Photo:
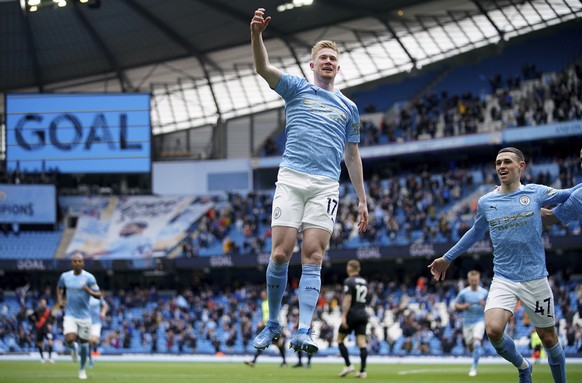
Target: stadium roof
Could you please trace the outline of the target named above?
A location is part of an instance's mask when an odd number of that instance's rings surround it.
[[[415,68],[483,46],[580,17],[582,13],[582,2],[575,0],[321,0],[162,0],[40,0],[35,12],[26,11],[31,0],[0,0],[0,92],[151,92],[153,96],[153,132],[162,133],[213,123],[219,118],[226,119],[281,106],[281,99],[253,74],[249,43],[249,22],[255,9],[262,6],[273,19],[264,36],[273,62],[288,72],[308,76],[306,64],[312,44],[322,38],[335,40],[341,47],[343,73],[337,84],[344,89]]]

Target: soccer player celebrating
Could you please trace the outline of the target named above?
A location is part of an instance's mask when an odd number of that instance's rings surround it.
[[[62,273],[59,279],[57,287],[57,297],[59,305],[65,309],[65,313],[63,325],[63,330],[65,337],[65,344],[70,348],[73,361],[77,362],[78,349],[77,340],[81,341],[80,350],[80,362],[79,379],[87,379],[85,366],[89,352],[88,342],[90,338],[90,334],[92,322],[91,320],[90,297],[101,298],[101,294],[95,278],[92,274],[84,270],[84,261],[82,255],[76,253],[72,258],[72,270]],[[66,289],[66,301],[63,297]]]
[[[338,48],[334,42],[326,40],[317,42],[312,49],[310,67],[314,77],[313,83],[291,74],[285,73],[270,63],[262,35],[271,20],[271,16],[265,17],[265,9],[260,8],[255,11],[250,24],[252,53],[256,72],[286,101],[286,143],[278,174],[272,212],[272,251],[266,274],[267,291],[270,310],[269,319],[265,327],[252,343],[256,349],[264,349],[280,337],[281,329],[279,315],[282,298],[286,288],[289,262],[292,256],[298,232],[302,229],[303,235],[301,254],[302,272],[298,288],[299,308],[299,328],[289,344],[295,351],[318,352],[318,346],[312,338],[310,328],[321,286],[321,269],[324,255],[333,231],[339,200],[339,180],[342,156],[358,198],[359,230],[366,231],[368,224],[368,211],[358,144],[360,137],[360,119],[357,106],[339,91],[335,89],[334,82],[340,68]]]
[[[563,202],[582,184],[570,189],[556,190],[546,186],[534,184],[522,185],[520,181],[521,175],[526,166],[524,155],[519,149],[508,147],[499,150],[495,163],[496,169],[501,185],[479,199],[476,218],[474,224],[452,248],[443,256],[436,259],[428,266],[435,280],[444,280],[448,268],[451,262],[482,238],[488,228],[493,246],[493,270],[494,274],[485,308],[485,321],[486,333],[497,353],[515,366],[519,372],[520,383],[531,383],[532,365],[518,352],[514,341],[505,334],[505,329],[520,299],[548,354],[548,360],[555,383],[566,383],[565,362],[565,353],[559,342],[555,326],[554,297],[548,282],[542,233],[541,207],[547,204],[555,204]]]

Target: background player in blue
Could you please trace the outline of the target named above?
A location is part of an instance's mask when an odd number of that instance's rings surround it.
[[[348,276],[344,282],[343,289],[343,294],[341,307],[342,321],[338,331],[338,336],[337,340],[340,353],[345,362],[345,366],[338,376],[343,377],[356,370],[350,361],[348,350],[344,343],[345,338],[351,333],[354,332],[356,336],[356,343],[360,351],[360,371],[354,375],[358,378],[366,378],[367,345],[366,332],[369,317],[367,309],[370,299],[367,281],[360,276],[360,263],[356,260],[350,260],[347,264],[346,269]]]
[[[98,299],[102,296],[93,274],[83,270],[84,264],[83,256],[76,254],[71,259],[72,270],[62,273],[59,279],[57,287],[57,294],[58,304],[65,309],[65,314],[63,324],[63,330],[67,347],[71,348],[73,361],[77,362],[77,340],[81,341],[80,350],[80,362],[79,379],[87,379],[85,368],[86,361],[89,351],[88,342],[90,338],[91,320],[91,313],[89,300],[91,296]],[[66,289],[66,301],[64,295]]]
[[[442,257],[436,259],[428,266],[435,280],[444,280],[448,268],[451,262],[482,238],[488,228],[493,246],[493,268],[494,274],[485,310],[485,322],[487,335],[498,354],[518,368],[520,383],[531,382],[532,365],[517,351],[514,341],[503,332],[520,299],[543,343],[548,355],[548,360],[555,383],[566,383],[564,351],[558,340],[555,324],[553,294],[548,282],[542,234],[541,207],[547,204],[556,204],[565,201],[575,189],[556,190],[546,186],[534,184],[522,185],[520,181],[521,175],[526,166],[524,155],[519,149],[509,147],[499,150],[495,165],[501,185],[479,199],[477,213],[474,224],[453,247]]]
[[[263,349],[280,336],[279,312],[282,298],[286,288],[289,261],[292,255],[298,232],[303,230],[303,239],[301,253],[302,272],[298,292],[300,310],[298,330],[289,344],[296,351],[316,352],[318,348],[311,336],[310,326],[321,286],[321,269],[324,253],[328,245],[336,218],[339,195],[339,180],[342,156],[358,198],[359,230],[366,231],[368,223],[368,212],[362,172],[362,164],[358,147],[360,127],[360,119],[356,105],[333,86],[340,67],[338,61],[338,50],[334,42],[325,40],[317,42],[312,49],[310,67],[314,77],[313,84],[304,79],[281,71],[270,63],[262,35],[272,17],[265,17],[265,10],[260,8],[255,11],[250,24],[251,44],[255,70],[285,101],[286,123],[286,144],[280,165],[273,203],[272,220],[272,253],[266,273],[267,290],[270,310],[269,319],[266,326],[253,342],[254,348]]]
[[[572,193],[572,195],[563,203],[551,210],[546,209],[542,209],[542,218],[544,225],[549,226],[561,222],[565,224],[571,221],[582,219],[582,187]],[[582,169],[582,148],[580,151],[580,165]]]
[[[455,309],[462,312],[463,324],[463,336],[466,345],[473,356],[473,362],[468,376],[476,376],[478,363],[481,353],[482,340],[485,332],[484,313],[484,309],[488,293],[486,289],[480,286],[480,273],[476,270],[471,270],[467,275],[469,286],[465,287],[458,293],[455,303]]]
[[[99,299],[97,299],[92,296],[90,297],[91,319],[90,347],[89,358],[89,368],[93,368],[93,353],[97,353],[98,347],[100,341],[102,325],[101,321],[104,320],[109,307],[103,296]]]

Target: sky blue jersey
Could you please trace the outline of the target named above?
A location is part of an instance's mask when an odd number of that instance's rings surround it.
[[[91,316],[92,324],[101,324],[101,317],[100,315],[102,308],[103,305],[108,306],[104,299],[103,298],[99,299],[97,299],[91,296],[89,301],[91,313]]]
[[[83,269],[79,275],[75,275],[73,270],[71,270],[61,274],[57,287],[66,289],[66,302],[65,315],[80,319],[87,319],[91,318],[91,313],[89,300],[91,296],[83,290],[83,286],[86,285],[94,291],[99,291],[99,287],[94,276]]]
[[[467,310],[462,311],[463,323],[466,326],[473,325],[478,322],[484,321],[484,308],[480,302],[487,300],[488,292],[485,288],[478,286],[477,290],[472,290],[469,285],[460,291],[456,298],[456,303],[462,304],[469,303],[470,305]]]
[[[574,220],[582,218],[582,187],[572,193],[570,197],[566,201],[553,209],[554,216],[559,219],[563,223],[567,223]]]
[[[357,106],[340,92],[330,92],[313,84],[302,78],[284,72],[274,90],[285,100],[286,126],[286,143],[280,166],[311,175],[322,175],[339,181],[341,170],[341,161],[343,157],[346,142],[359,143],[360,139],[360,119]]]
[[[480,240],[488,229],[493,246],[493,266],[494,275],[511,281],[518,282],[528,281],[542,278],[547,276],[544,247],[542,241],[541,207],[545,205],[551,205],[564,202],[579,185],[571,189],[557,190],[546,186],[534,184],[520,186],[515,192],[508,194],[499,193],[499,187],[479,199],[477,213],[473,226],[443,257],[450,263]]]

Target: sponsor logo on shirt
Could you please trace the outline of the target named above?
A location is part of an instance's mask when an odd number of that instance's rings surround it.
[[[524,225],[527,223],[526,219],[534,216],[534,211],[528,211],[526,212],[512,215],[504,217],[491,220],[489,223],[492,228],[501,226],[502,225],[506,225],[500,228],[505,229]],[[527,198],[529,204],[529,197],[525,197]],[[521,203],[521,197],[520,200]]]

